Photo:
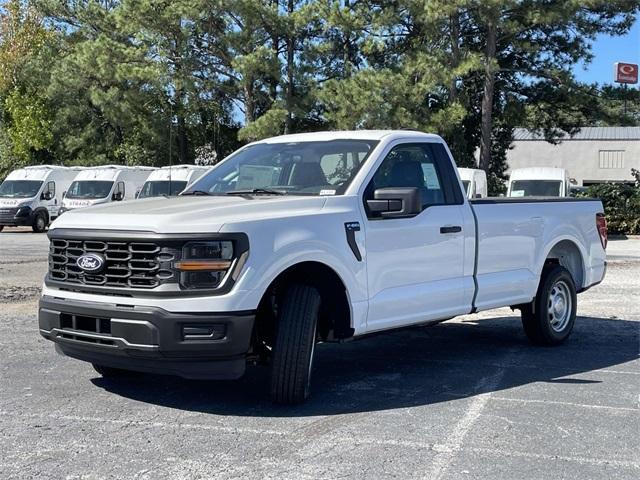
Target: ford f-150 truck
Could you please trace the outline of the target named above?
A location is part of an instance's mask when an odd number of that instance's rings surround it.
[[[572,330],[576,316],[576,294],[602,281],[605,274],[607,231],[601,201],[580,199],[490,198],[467,200],[447,145],[439,136],[409,131],[357,131],[286,135],[249,144],[223,160],[178,197],[144,199],[71,211],[56,220],[49,231],[50,257],[39,308],[39,330],[64,355],[92,363],[99,374],[116,377],[130,370],[175,375],[190,378],[234,379],[243,375],[247,361],[271,364],[270,397],[277,403],[298,403],[308,397],[316,343],[342,341],[374,332],[443,321],[459,315],[506,306],[520,309],[525,333],[535,344],[552,345],[563,342]]]

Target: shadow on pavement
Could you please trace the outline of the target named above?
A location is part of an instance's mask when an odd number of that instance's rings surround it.
[[[503,317],[458,323],[445,323],[434,326],[386,334],[344,344],[324,344],[319,346],[314,367],[311,398],[303,405],[287,407],[273,405],[268,398],[268,367],[248,367],[246,375],[238,381],[217,382],[191,381],[169,376],[141,375],[116,381],[95,377],[92,382],[105,390],[130,399],[183,410],[225,415],[269,417],[333,415],[427,405],[538,382],[573,384],[596,383],[603,381],[606,372],[593,372],[602,369],[610,369],[638,358],[640,322],[587,317],[578,317],[572,337],[560,347],[536,347],[529,344],[522,331],[519,317]],[[591,372],[588,379],[562,378]],[[502,377],[499,383],[484,380],[498,375]],[[620,366],[618,370],[631,370],[630,366]]]

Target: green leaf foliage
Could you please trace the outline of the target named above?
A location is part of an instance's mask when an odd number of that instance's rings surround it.
[[[446,139],[460,167],[477,165],[483,131],[490,141],[484,149],[491,193],[503,192],[507,153],[515,126],[532,127],[553,142],[562,131],[572,132],[584,125],[639,125],[637,91],[577,83],[572,73],[575,63],[589,63],[592,42],[598,34],[619,35],[627,32],[638,14],[638,3],[625,0],[487,0],[107,0],[0,0],[0,176],[17,165],[35,163],[160,165],[193,162],[203,147],[219,160],[243,143],[278,134],[327,129],[406,128],[438,133]],[[488,46],[493,31],[495,52]]]

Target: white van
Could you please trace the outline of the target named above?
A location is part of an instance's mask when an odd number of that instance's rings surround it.
[[[6,226],[31,226],[34,232],[43,232],[46,228],[58,215],[58,211],[62,203],[64,194],[80,169],[48,165],[26,167],[13,171],[7,177],[0,185],[0,232]]]
[[[150,167],[129,167],[117,165],[102,166],[86,168],[78,173],[65,196],[60,213],[73,209],[111,202],[134,199],[137,191],[141,188],[148,176],[157,169]]]
[[[488,196],[488,190],[486,172],[481,169],[461,168],[457,168],[465,193],[469,199],[480,198],[484,198]]]
[[[150,174],[139,193],[138,198],[144,198],[162,196],[176,196],[208,170],[208,167],[197,166],[184,164],[184,165],[167,166],[156,170]]]
[[[562,168],[548,167],[533,167],[529,168],[514,169],[511,173],[509,181],[507,197],[527,197],[531,196],[544,197],[568,197],[570,192],[571,185],[569,175],[567,170]]]

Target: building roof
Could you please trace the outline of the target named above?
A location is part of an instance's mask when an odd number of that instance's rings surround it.
[[[563,141],[571,141],[580,140],[584,141],[607,140],[640,140],[640,127],[581,127],[580,131],[572,136],[565,134],[562,138]],[[514,132],[514,141],[544,141],[544,136],[534,131],[523,128],[516,128]]]

